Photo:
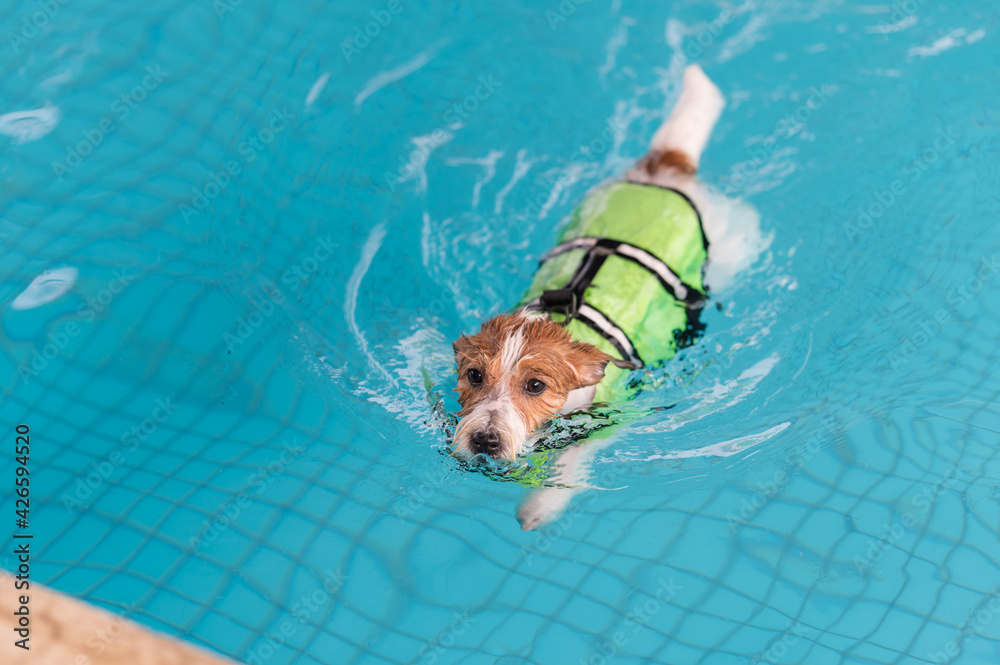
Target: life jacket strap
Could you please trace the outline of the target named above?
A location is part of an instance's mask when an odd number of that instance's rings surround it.
[[[576,294],[567,289],[545,291],[536,299],[523,306],[520,311],[535,311],[561,314],[565,317],[561,325],[566,326],[574,319],[589,327],[610,343],[619,354],[622,360],[631,364],[633,369],[640,369],[644,363],[627,334],[606,315],[595,307],[584,303]]]
[[[601,311],[587,304],[581,305],[576,317],[583,323],[594,330],[615,347],[622,359],[630,363],[633,369],[639,369],[643,367],[644,363],[626,333],[617,326]]]
[[[595,255],[601,256],[601,265],[606,257],[610,255],[620,256],[637,264],[656,276],[661,285],[677,300],[690,309],[701,309],[705,303],[705,296],[693,287],[687,284],[663,261],[653,254],[631,243],[604,238],[584,236],[559,244],[542,257],[540,264],[566,252],[574,250],[584,250],[588,253],[581,264],[581,269],[588,268],[588,263],[594,264]]]
[[[539,298],[526,305],[524,309],[563,314],[564,318],[562,325],[568,325],[574,318],[591,328],[609,342],[618,352],[623,360],[637,370],[644,364],[627,334],[607,316],[594,307],[585,303],[585,293],[608,257],[616,254],[622,242],[603,238],[580,238],[554,248],[542,261],[562,253],[560,246],[576,243],[576,249],[586,249],[586,256],[564,288],[543,291]],[[579,244],[580,239],[588,242]]]

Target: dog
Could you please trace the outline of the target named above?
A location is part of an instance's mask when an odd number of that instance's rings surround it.
[[[527,451],[539,437],[538,428],[557,416],[588,408],[596,402],[613,402],[629,395],[632,371],[663,363],[701,335],[700,311],[706,303],[709,282],[714,294],[731,286],[737,274],[749,267],[767,244],[760,234],[759,217],[750,205],[718,195],[695,178],[703,150],[724,107],[724,96],[699,67],[690,65],[684,72],[682,92],[671,114],[654,135],[648,153],[619,181],[595,189],[572,215],[558,245],[545,255],[523,302],[512,312],[489,318],[475,334],[460,336],[453,344],[458,370],[459,421],[454,434],[454,454],[465,458],[484,457],[510,462]],[[518,520],[526,531],[552,522],[587,484],[590,461],[614,439],[604,438],[560,450],[545,487],[534,490],[518,509]]]

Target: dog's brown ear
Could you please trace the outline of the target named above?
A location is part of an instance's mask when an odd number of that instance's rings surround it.
[[[632,363],[618,359],[605,353],[593,345],[582,342],[574,342],[569,359],[575,370],[579,379],[579,387],[594,385],[601,381],[605,375],[605,367],[609,362],[620,368],[634,369]]]
[[[453,350],[456,356],[467,355],[472,350],[473,346],[471,341],[467,336],[463,335],[453,342]]]

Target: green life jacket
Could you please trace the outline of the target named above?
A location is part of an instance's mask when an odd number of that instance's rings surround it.
[[[661,364],[674,356],[678,348],[691,344],[702,329],[697,318],[707,295],[702,279],[708,245],[698,211],[688,197],[676,190],[627,182],[619,182],[591,193],[571,216],[556,246],[544,257],[532,283],[521,302],[521,308],[548,312],[556,322],[569,320],[565,327],[574,339],[594,345],[609,354],[630,362],[636,368]],[[601,402],[626,398],[633,392],[628,385],[628,372],[609,364],[594,399]]]

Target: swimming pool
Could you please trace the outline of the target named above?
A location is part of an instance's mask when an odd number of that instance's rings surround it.
[[[115,4],[88,1],[19,2],[0,10],[6,38],[0,83],[0,309],[3,429],[31,425],[36,580],[247,663],[320,663],[996,663],[1000,657],[998,379],[993,354],[1000,331],[998,12],[991,3],[749,1],[745,4],[613,2],[362,4],[216,2]],[[445,393],[454,385],[450,340],[517,301],[562,219],[587,190],[630,165],[673,102],[684,64],[701,63],[729,100],[702,164],[703,179],[754,203],[772,240],[768,256],[706,315],[707,335],[656,375],[663,389],[642,394],[629,409],[669,406],[634,425],[597,459],[593,490],[547,531],[523,533],[512,515],[524,488],[466,471],[448,458],[424,382]],[[12,303],[45,270],[76,269],[68,293],[41,290],[26,309]],[[15,570],[12,542],[4,529],[3,568]]]

